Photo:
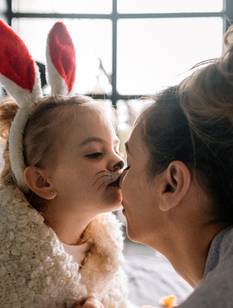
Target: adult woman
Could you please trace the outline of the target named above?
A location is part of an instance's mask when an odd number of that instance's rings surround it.
[[[230,42],[233,27],[227,33],[225,41],[228,46],[228,50],[224,56],[205,67],[197,71],[178,86],[167,89],[155,98],[155,103],[141,115],[136,124],[127,145],[128,167],[122,180],[122,185],[124,212],[127,219],[127,233],[132,240],[144,243],[159,251],[167,257],[179,274],[196,289],[193,293],[180,307],[232,307],[233,287],[232,283],[233,267],[233,152],[233,46]]]

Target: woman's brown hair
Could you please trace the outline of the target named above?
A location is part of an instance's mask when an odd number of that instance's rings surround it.
[[[228,49],[224,55],[206,66],[199,69],[186,79],[179,85],[174,87],[170,87],[155,97],[155,103],[146,110],[142,116],[144,140],[150,155],[150,160],[148,164],[148,171],[150,176],[154,176],[166,169],[170,162],[177,160],[183,161],[193,173],[195,171],[200,182],[205,188],[213,199],[215,205],[213,219],[228,224],[233,224],[233,45],[229,44]],[[229,41],[229,37],[233,35],[233,27],[230,28],[225,37],[225,41]]]

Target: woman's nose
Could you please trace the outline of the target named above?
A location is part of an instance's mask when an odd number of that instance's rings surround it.
[[[124,180],[127,170],[128,169],[124,169],[120,176],[119,183],[119,187],[122,187],[122,184]]]

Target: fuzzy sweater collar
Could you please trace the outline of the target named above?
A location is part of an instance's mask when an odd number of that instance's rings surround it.
[[[53,230],[45,224],[42,216],[33,208],[29,204],[22,193],[17,189],[9,187],[0,187],[0,239],[1,243],[0,252],[0,306],[3,307],[5,303],[12,304],[12,307],[19,307],[15,304],[20,303],[22,307],[59,307],[65,300],[68,308],[75,302],[93,293],[97,293],[100,299],[104,294],[105,290],[114,278],[121,265],[123,242],[119,223],[113,214],[105,214],[97,216],[89,225],[85,233],[85,237],[91,244],[91,248],[86,259],[85,265],[81,268],[66,251]]]

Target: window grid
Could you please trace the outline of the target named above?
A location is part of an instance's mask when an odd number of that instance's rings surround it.
[[[131,19],[147,19],[154,18],[152,19],[165,18],[174,18],[205,17],[220,17],[223,19],[224,29],[224,33],[233,21],[233,0],[224,0],[223,6],[223,10],[220,12],[198,12],[162,13],[131,13],[117,13],[117,0],[112,0],[112,14],[79,14],[45,13],[33,13],[13,12],[12,7],[12,0],[6,0],[7,8],[5,14],[4,14],[6,18],[9,25],[12,25],[12,18],[50,18],[91,19],[108,19],[112,21],[112,93],[108,95],[108,94],[89,95],[96,99],[108,99],[112,101],[112,105],[116,108],[117,101],[120,100],[136,99],[146,95],[122,95],[118,93],[117,88],[116,79],[117,81],[117,21],[124,18]]]

